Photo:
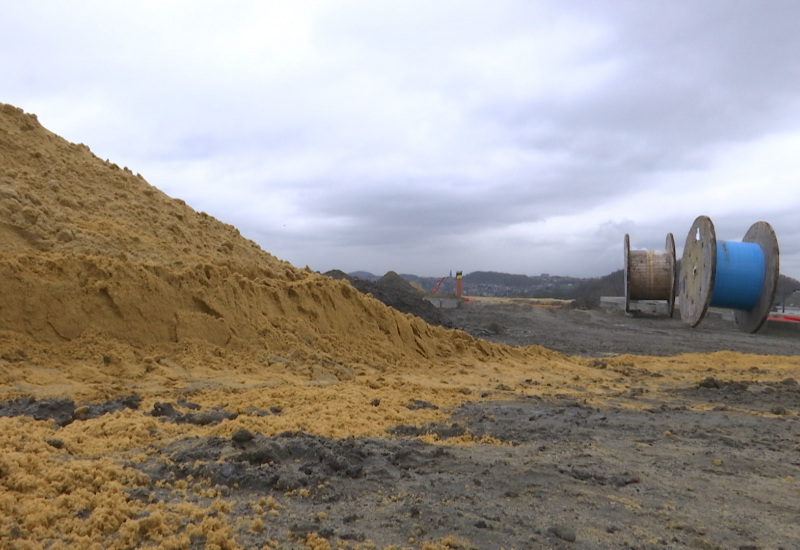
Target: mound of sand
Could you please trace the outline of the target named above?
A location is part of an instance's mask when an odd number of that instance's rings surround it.
[[[458,363],[504,355],[497,346],[477,342],[464,333],[442,331],[353,290],[351,285],[296,268],[268,254],[233,228],[166,195],[129,170],[98,158],[83,144],[71,144],[42,127],[35,117],[5,103],[0,110],[0,252],[0,276],[4,282],[0,305],[0,329],[4,341],[13,348],[4,361],[12,361],[18,349],[29,358],[45,345],[48,363],[71,359],[137,363],[162,354],[190,348],[215,360],[226,351],[247,352],[244,360],[265,367],[275,362],[324,377],[342,378],[342,371],[329,368],[332,363],[352,371],[388,364],[397,369],[414,368],[430,360],[453,359]],[[208,359],[183,357],[183,362],[201,363]],[[380,288],[396,288],[398,276],[392,285],[378,283]]]

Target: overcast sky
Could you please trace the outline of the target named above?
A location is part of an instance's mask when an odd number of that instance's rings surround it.
[[[0,100],[36,114],[44,126],[70,141],[88,144],[95,154],[141,174],[150,184],[235,227],[269,252],[300,267],[445,276],[451,270],[597,276],[622,268],[624,234],[635,249],[663,249],[667,232],[674,233],[680,258],[689,228],[698,214],[711,216],[719,240],[740,240],[752,223],[763,219],[775,228],[781,251],[781,272],[800,279],[800,2],[795,0],[543,1],[526,0],[282,1],[46,1],[4,2],[0,26]]]

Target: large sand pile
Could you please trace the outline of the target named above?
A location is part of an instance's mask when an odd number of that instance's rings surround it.
[[[137,174],[94,156],[86,145],[71,144],[42,127],[34,116],[0,103],[0,428],[0,547],[29,548],[238,547],[241,532],[266,533],[261,546],[269,548],[269,518],[280,518],[282,506],[269,497],[252,502],[251,526],[243,528],[220,489],[203,478],[153,480],[143,464],[171,464],[163,449],[194,438],[268,437],[289,430],[333,438],[387,436],[387,430],[398,425],[420,426],[446,417],[451,405],[507,395],[573,395],[590,404],[630,392],[631,383],[656,395],[660,388],[699,381],[721,362],[733,366],[725,379],[752,377],[750,360],[726,356],[641,360],[622,357],[602,362],[568,357],[538,347],[512,348],[477,340],[463,332],[435,327],[358,292],[350,285],[282,262],[241,236],[236,229],[163,194]],[[770,359],[770,377],[779,380],[798,370],[796,364]],[[313,548],[329,548],[327,540],[310,531],[297,543]],[[140,489],[171,491],[172,499],[133,498]],[[453,445],[470,445],[478,439],[462,432],[446,440]],[[439,438],[428,434],[421,439],[435,444]]]
[[[78,360],[121,379],[138,378],[147,367],[147,379],[154,380],[163,369],[145,359],[164,354],[179,354],[188,370],[196,363],[215,362],[230,351],[225,367],[257,369],[267,378],[270,366],[278,365],[319,378],[341,378],[370,369],[416,370],[427,362],[444,360],[458,364],[500,357],[509,352],[473,339],[462,333],[444,332],[359,294],[348,284],[295,268],[263,251],[259,246],[239,235],[238,230],[165,195],[136,174],[93,156],[88,147],[69,143],[41,127],[35,116],[3,104],[0,120],[0,241],[0,277],[3,281],[0,323],[4,342],[25,352],[27,358],[45,363],[43,356],[31,357],[41,349],[50,365]],[[14,348],[6,353],[5,361],[15,361]],[[185,355],[191,349],[202,355],[190,358]],[[82,371],[77,382],[90,382]]]
[[[197,530],[226,532],[227,526],[201,522],[207,512],[216,518],[217,511],[149,511],[153,528],[139,526],[110,543],[106,537],[141,513],[144,504],[127,502],[121,489],[141,478],[108,458],[115,453],[139,452],[148,445],[179,433],[229,435],[243,428],[269,435],[292,429],[332,436],[378,434],[391,425],[428,421],[441,415],[438,409],[405,407],[413,399],[426,399],[446,407],[473,392],[454,378],[460,373],[476,374],[489,389],[495,361],[516,357],[520,370],[528,360],[566,359],[541,349],[518,351],[472,339],[468,334],[432,327],[358,292],[348,283],[298,269],[271,256],[232,227],[165,195],[137,174],[94,156],[86,145],[70,143],[43,128],[35,116],[10,105],[0,104],[0,395],[3,400],[57,398],[83,403],[135,394],[143,400],[138,410],[127,408],[61,428],[50,421],[0,416],[0,488],[0,540],[63,541],[70,545],[125,546],[145,540],[185,540],[190,532],[170,535],[169,517],[199,514]],[[226,406],[234,420],[173,427],[160,424],[149,414],[156,402],[173,400],[188,396],[203,407]],[[266,417],[248,410],[283,410],[283,414]],[[97,510],[90,518],[74,516],[76,509]],[[71,415],[83,421],[87,408],[78,406]],[[48,445],[57,430],[59,445]]]

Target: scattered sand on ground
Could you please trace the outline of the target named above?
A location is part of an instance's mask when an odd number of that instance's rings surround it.
[[[269,436],[291,429],[329,437],[386,436],[386,429],[400,424],[423,424],[445,418],[448,408],[466,401],[524,395],[569,395],[601,407],[638,386],[654,395],[713,376],[730,380],[777,381],[800,373],[798,359],[725,353],[659,358],[620,356],[599,361],[562,355],[539,347],[513,348],[475,339],[464,332],[435,327],[358,292],[347,282],[297,268],[270,255],[231,227],[164,194],[132,171],[95,157],[86,145],[69,143],[42,127],[36,117],[10,105],[0,106],[0,400],[71,398],[77,405],[140,395],[142,405],[58,427],[52,420],[35,420],[27,416],[0,417],[0,541],[14,540],[14,548],[125,548],[141,544],[183,549],[194,535],[203,535],[208,547],[237,547],[231,535],[235,519],[212,487],[182,490],[206,492],[207,500],[172,505],[126,498],[126,491],[148,482],[145,476],[126,465],[143,461],[175,438],[229,436],[242,428]],[[163,423],[150,414],[156,403],[187,400],[207,410],[218,407],[237,416],[209,425]],[[409,409],[412,399],[437,406]],[[281,415],[258,414],[275,407]],[[451,443],[470,444],[464,437]]]

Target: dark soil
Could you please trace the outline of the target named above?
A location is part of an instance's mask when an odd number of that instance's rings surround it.
[[[358,290],[365,294],[370,294],[376,299],[393,308],[405,313],[411,314],[421,318],[429,324],[451,328],[455,327],[443,311],[424,299],[425,291],[410,284],[399,275],[391,271],[376,281],[353,277],[341,271],[335,270],[324,274],[335,279],[346,280]]]
[[[378,546],[419,547],[420,542],[454,536],[452,548],[798,548],[800,507],[791,478],[800,479],[799,427],[796,414],[800,407],[800,389],[793,379],[776,384],[745,384],[709,379],[698,386],[677,391],[669,403],[645,401],[644,411],[624,408],[596,409],[570,399],[529,398],[468,404],[455,409],[449,422],[422,428],[400,427],[392,438],[331,440],[302,433],[285,433],[271,439],[247,432],[230,438],[191,439],[172,443],[142,468],[152,479],[170,482],[165,488],[137,489],[132,498],[169,500],[177,497],[168,489],[178,479],[208,480],[223,493],[238,517],[257,518],[254,502],[269,494],[284,508],[270,523],[270,539],[289,549],[313,532],[332,544],[370,542]],[[413,437],[422,433],[437,433],[443,438],[466,433],[497,438],[508,446],[478,445],[467,447],[426,445]],[[263,535],[242,530],[238,539],[247,547],[256,547],[265,540]],[[689,409],[696,403],[715,403],[714,410],[701,412]]]
[[[113,400],[98,404],[76,405],[72,399],[61,399],[37,400],[31,397],[21,398],[14,400],[0,403],[0,416],[28,416],[38,420],[52,420],[60,427],[66,426],[74,421],[86,420],[92,418],[97,418],[105,414],[126,409],[138,409],[141,401],[139,396],[134,395],[125,398]]]
[[[452,325],[479,338],[515,346],[538,345],[570,355],[593,357],[624,354],[670,356],[685,353],[708,353],[718,351],[736,351],[746,353],[784,355],[800,355],[800,323],[792,323],[768,321],[758,333],[750,334],[740,332],[733,320],[709,313],[696,328],[683,324],[677,311],[674,318],[664,315],[630,314],[618,311],[536,307],[521,303],[463,302],[459,308],[441,310]]]

